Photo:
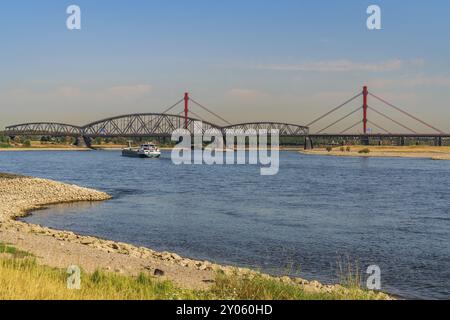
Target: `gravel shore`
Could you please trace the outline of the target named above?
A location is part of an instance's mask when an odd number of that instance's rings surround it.
[[[254,270],[219,265],[206,261],[200,261],[184,258],[174,253],[166,252],[157,252],[150,249],[88,236],[81,236],[69,231],[62,231],[25,223],[15,219],[27,215],[31,212],[52,204],[85,201],[102,201],[111,199],[111,196],[103,192],[43,179],[0,173],[0,242],[8,243],[33,254],[38,258],[39,263],[55,267],[66,268],[71,265],[77,265],[89,272],[101,269],[108,271],[131,275],[136,275],[142,272],[155,276],[171,280],[181,287],[192,289],[206,289],[213,283],[217,271],[221,271],[227,274],[257,274]],[[305,290],[330,292],[334,290],[345,290],[341,285],[323,285],[316,281],[308,281],[300,278],[278,277],[280,281],[303,286]],[[388,297],[383,294],[379,293],[380,300]]]

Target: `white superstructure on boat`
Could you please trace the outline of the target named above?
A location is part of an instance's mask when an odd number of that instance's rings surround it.
[[[151,143],[144,143],[146,144],[142,144],[139,148],[132,148],[131,146],[122,150],[122,156],[130,157],[149,158],[159,158],[161,155],[160,149],[155,145]]]

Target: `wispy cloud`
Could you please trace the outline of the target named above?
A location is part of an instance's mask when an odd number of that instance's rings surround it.
[[[439,87],[450,87],[450,77],[446,76],[438,75],[434,76],[422,75],[417,76],[413,76],[406,78],[405,77],[393,79],[394,78],[384,79],[385,78],[374,79],[369,82],[369,86],[379,88],[392,87],[404,87],[408,88],[425,86],[430,87],[430,86]]]
[[[356,71],[377,72],[386,72],[399,70],[405,66],[422,66],[424,63],[423,59],[417,59],[407,60],[395,59],[379,62],[359,62],[346,59],[342,59],[338,60],[318,61],[307,62],[298,64],[262,64],[255,67],[257,69],[264,70],[287,71],[298,71],[321,72],[352,72]]]

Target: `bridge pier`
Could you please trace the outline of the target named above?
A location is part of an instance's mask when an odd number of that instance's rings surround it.
[[[442,137],[436,137],[435,140],[435,146],[437,146],[442,147],[443,145],[442,141]]]
[[[369,137],[366,135],[365,135],[361,137],[361,145],[366,146],[370,145],[369,144]]]
[[[305,136],[304,146],[304,150],[310,150],[314,149],[313,141],[311,137],[307,136]]]
[[[79,147],[83,147],[90,148],[92,147],[92,139],[90,137],[82,136],[78,136],[80,137],[76,137],[76,141],[75,145]]]

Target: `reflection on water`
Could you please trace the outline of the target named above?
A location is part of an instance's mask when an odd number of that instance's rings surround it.
[[[67,203],[57,204],[45,207],[33,213],[34,214],[38,214],[43,219],[49,218],[54,215],[65,215],[67,212],[74,211],[81,213],[84,213],[89,211],[100,205],[100,202],[91,202],[88,201],[84,202],[80,202],[72,203],[74,202]]]
[[[258,166],[241,165],[225,166],[174,166],[170,160],[170,152],[164,152],[161,160],[147,160],[120,157],[120,152],[13,152],[0,154],[0,170],[54,179],[103,190],[112,194],[115,199],[102,203],[56,206],[37,212],[25,220],[52,227],[146,246],[159,250],[173,251],[185,256],[230,264],[253,267],[275,273],[285,273],[328,282],[338,281],[338,260],[358,261],[362,273],[371,264],[379,265],[382,272],[382,289],[411,298],[450,298],[450,163],[421,159],[343,158],[306,156],[293,152],[281,152],[280,171],[277,176],[261,177]]]

